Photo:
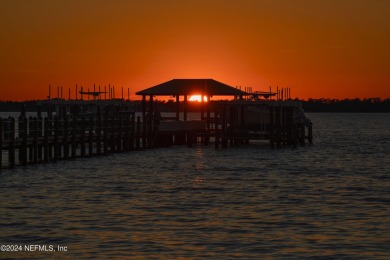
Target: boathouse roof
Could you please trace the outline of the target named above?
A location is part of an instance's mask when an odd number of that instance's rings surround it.
[[[244,95],[245,92],[233,87],[215,80],[211,79],[174,79],[135,93],[138,95],[152,95],[156,96],[175,95],[191,95],[196,94],[224,96]]]

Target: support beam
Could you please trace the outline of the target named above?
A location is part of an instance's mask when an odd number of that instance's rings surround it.
[[[180,118],[179,119],[180,107],[180,101],[179,103],[180,99],[180,96],[178,95],[176,95],[176,119],[179,120]]]
[[[184,95],[184,121],[187,121],[187,115],[188,103],[188,99],[187,101],[188,96],[186,95]]]
[[[145,148],[146,148],[146,97],[144,94],[142,97],[142,127],[143,125],[142,134],[142,147]]]

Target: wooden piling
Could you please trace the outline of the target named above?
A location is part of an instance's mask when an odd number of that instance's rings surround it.
[[[142,136],[142,146],[145,150],[146,146],[146,113],[146,97],[147,96],[143,95],[142,104]]]
[[[34,164],[38,163],[38,152],[39,148],[38,143],[38,134],[39,128],[38,124],[39,122],[37,117],[34,117],[33,121],[34,121],[33,138],[33,160],[32,160]]]
[[[77,118],[75,117],[73,117],[72,124],[72,129],[71,146],[71,157],[72,159],[76,158],[77,154],[77,139],[76,141],[77,135],[77,123],[78,125]]]
[[[30,116],[28,119],[28,135],[29,137],[33,137],[34,136],[35,122],[33,119],[34,118]],[[27,142],[28,156],[28,162],[33,162],[34,150],[33,142]]]
[[[41,138],[43,135],[43,125],[42,127],[43,120],[41,116],[40,112],[39,110],[37,121],[37,138]],[[42,162],[43,158],[42,160],[43,153],[42,152],[43,146],[42,144],[38,144],[38,161],[41,162]]]
[[[96,151],[97,155],[99,155],[101,154],[101,150],[102,134],[102,119],[101,108],[102,107],[98,106],[97,111],[97,117],[96,128],[97,134],[96,147]]]
[[[135,139],[135,113],[134,111],[131,115],[131,124],[130,129],[131,127],[130,142],[130,149],[133,150],[134,150],[135,142],[134,137]]]
[[[43,147],[44,151],[44,162],[48,162],[49,160],[49,146],[48,142],[49,136],[49,127],[48,118],[45,118],[44,121],[44,143]]]
[[[138,151],[140,148],[140,137],[141,125],[140,116],[138,116],[137,119],[136,133],[135,137],[136,136],[135,142],[136,148]]]
[[[64,127],[63,140],[64,154],[63,158],[65,159],[69,159],[69,136],[69,121],[68,117],[65,117],[64,122]]]
[[[281,105],[279,105],[275,107],[275,114],[276,116],[275,121],[276,133],[275,139],[277,146],[277,148],[280,148],[281,146],[281,112]]]
[[[222,110],[222,118],[221,135],[221,139],[222,147],[225,148],[227,147],[227,136],[226,138],[227,132],[227,122],[226,117],[227,113],[226,108],[227,110],[226,106],[223,105]]]
[[[53,160],[56,161],[58,160],[59,156],[59,148],[60,150],[59,143],[59,119],[60,118],[56,117],[54,119],[54,141],[53,139],[54,153]]]
[[[110,121],[111,121],[110,128],[109,126],[110,130],[109,132],[110,134],[110,141],[109,139],[110,147],[110,152],[113,153],[114,153],[116,149],[115,150],[116,142],[115,138],[116,122],[115,117],[112,117]]]
[[[123,116],[120,116],[117,121],[118,121],[117,134],[118,132],[117,141],[116,139],[117,147],[117,152],[122,152],[123,150],[122,140],[123,138],[123,126],[124,128]]]
[[[3,134],[3,121],[1,117],[0,118],[0,172],[2,168],[3,163],[2,165],[3,155],[3,137],[4,139]]]
[[[220,143],[220,133],[219,126],[218,111],[217,106],[215,106],[214,111],[214,123],[215,139],[215,148],[218,148]]]
[[[53,133],[53,119],[51,116],[47,122],[48,128],[48,140],[47,144],[48,150],[48,160],[51,160],[53,156],[53,142],[49,142],[49,138],[52,139]]]
[[[130,140],[129,142],[130,136],[130,118],[127,116],[125,116],[123,120],[123,125],[124,123],[123,129],[124,127],[123,145],[123,151],[128,151],[129,149]]]
[[[85,138],[86,124],[85,119],[86,118],[82,117],[81,122],[81,130],[80,128],[81,132],[80,143],[81,153],[80,151],[81,157],[85,157]]]
[[[9,125],[10,123],[9,131],[10,129],[9,138],[10,138],[9,145],[9,153],[8,158],[9,156],[9,166],[10,168],[14,168],[15,166],[15,119],[10,117],[9,118]]]
[[[104,142],[103,147],[104,145],[103,149],[104,154],[107,154],[108,152],[108,120],[107,116],[105,116],[103,122],[103,144]]]
[[[89,121],[88,143],[88,156],[93,156],[93,125],[94,121],[92,116]]]
[[[272,106],[269,106],[270,115],[269,122],[270,120],[269,127],[269,137],[270,143],[272,148],[274,148],[274,143],[275,139],[274,134],[275,125],[274,118],[274,106],[270,105]]]
[[[19,139],[20,137],[22,138],[22,142],[20,147],[19,149],[19,153],[22,154],[22,158],[21,163],[23,166],[27,166],[28,158],[28,148],[27,144],[28,134],[28,121],[26,117],[24,116],[22,116],[22,129],[19,129]]]

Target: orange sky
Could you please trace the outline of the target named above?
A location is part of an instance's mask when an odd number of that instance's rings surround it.
[[[0,8],[0,100],[25,100],[46,98],[49,83],[56,89],[57,85],[63,86],[66,98],[68,88],[72,88],[72,96],[76,84],[92,89],[94,83],[102,86],[110,84],[116,86],[116,96],[120,97],[120,87],[131,88],[131,96],[136,91],[176,78],[211,78],[233,86],[250,86],[255,90],[268,90],[270,86],[291,87],[293,97],[304,98],[358,98],[373,97],[390,98],[390,0],[328,0],[324,1],[302,0],[151,0],[138,1],[118,0],[1,0]]]

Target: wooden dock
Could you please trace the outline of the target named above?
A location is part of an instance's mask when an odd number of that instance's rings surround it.
[[[201,113],[201,120],[187,121],[166,121],[162,120],[159,124],[158,129],[154,134],[157,145],[176,145],[187,144],[190,146],[195,143],[209,144],[211,139],[216,148],[220,147],[236,146],[240,144],[249,144],[250,141],[257,140],[262,140],[269,141],[271,147],[275,147],[279,148],[286,145],[296,147],[298,144],[305,145],[305,139],[311,144],[313,140],[312,131],[312,122],[300,113],[300,102],[292,101],[271,101],[263,100],[259,101],[243,100],[233,100],[235,101],[211,102]]]
[[[80,157],[88,157],[105,155],[113,153],[175,145],[186,145],[191,146],[197,143],[207,145],[214,142],[215,148],[242,145],[247,144],[254,140],[264,140],[270,143],[271,147],[275,147],[304,145],[306,140],[312,144],[312,126],[311,121],[296,117],[297,111],[300,107],[299,102],[289,101],[264,101],[232,100],[234,101],[211,102],[203,109],[199,120],[182,120],[162,117],[158,111],[151,110],[146,114],[144,109],[138,117],[133,109],[112,109],[104,111],[98,104],[95,114],[85,115],[75,113],[76,107],[71,114],[65,112],[65,108],[57,108],[61,113],[43,118],[39,116],[26,118],[24,110],[18,118],[0,118],[0,168],[12,168],[18,165],[26,166],[32,164],[55,162],[59,160],[68,160]],[[65,102],[63,106],[70,106]]]
[[[136,119],[134,113],[130,115],[114,117],[80,118],[50,118],[32,117],[28,118],[21,116],[16,120],[14,118],[0,119],[0,147],[2,151],[0,161],[0,168],[4,168],[2,156],[6,155],[8,158],[8,163],[6,167],[15,167],[15,165],[25,165],[62,160],[73,159],[79,157],[88,157],[113,153],[133,150],[142,148],[142,143],[139,142],[141,134],[141,126],[140,118]]]

